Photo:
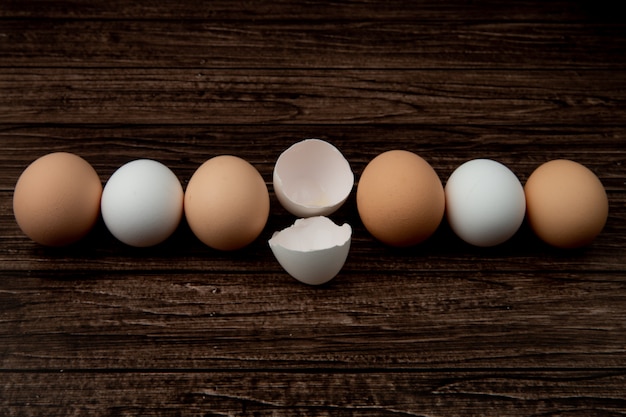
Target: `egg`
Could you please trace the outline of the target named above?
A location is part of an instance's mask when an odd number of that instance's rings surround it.
[[[376,238],[386,244],[399,247],[411,246],[424,241],[434,233],[443,219],[445,206],[445,199],[443,186],[436,172],[428,162],[416,154],[405,150],[390,150],[377,156],[369,162],[363,171],[357,186],[356,196],[358,213],[366,229]]]
[[[13,209],[16,220],[23,233],[34,241],[46,246],[64,246],[76,242],[88,234],[98,220],[100,211],[100,202],[102,191],[102,185],[98,175],[92,166],[82,158],[74,154],[65,152],[56,152],[40,157],[29,165],[20,176],[16,184],[13,197]]]
[[[282,267],[293,277],[303,283],[311,285],[321,285],[336,277],[344,265],[349,252],[352,232],[352,228],[346,223],[340,226],[325,216],[315,216],[307,218],[297,219],[292,226],[275,233],[268,242],[274,255]]]
[[[265,181],[255,167],[242,158],[230,155],[221,155],[208,160],[197,169],[189,181],[185,192],[184,203],[184,211],[186,219],[193,233],[204,243],[210,247],[220,250],[234,250],[242,248],[253,242],[260,234],[264,228],[269,216],[270,203],[269,194]]]
[[[577,162],[563,159],[559,159],[544,163],[534,170],[529,177],[524,187],[526,195],[528,223],[537,236],[545,242],[553,246],[561,248],[577,248],[590,244],[603,229],[608,218],[609,206],[607,194],[599,178],[588,168]]]
[[[488,247],[500,244],[508,240],[516,233],[523,222],[526,207],[524,190],[516,175],[507,167],[499,162],[488,159],[475,159],[464,163],[451,174],[445,186],[446,210],[446,217],[451,228],[461,239],[470,244],[481,247]]]
[[[291,146],[281,153],[275,165],[273,173],[273,187],[280,204],[289,212],[299,217],[322,216],[330,215],[342,206],[351,192],[354,184],[354,176],[349,163],[337,148],[328,142],[318,139],[306,139]]]
[[[176,176],[168,167],[157,161],[146,159],[142,159],[129,162],[117,169],[108,180],[104,188],[101,203],[101,210],[104,222],[111,234],[125,244],[136,247],[147,247],[156,245],[166,240],[177,228],[182,217],[183,209],[183,190],[180,182]]]

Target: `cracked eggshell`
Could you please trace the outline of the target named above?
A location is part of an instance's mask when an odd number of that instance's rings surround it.
[[[352,228],[345,222],[341,227],[326,217],[320,216],[297,219],[292,226],[274,233],[268,243],[274,255],[282,267],[294,278],[304,283],[312,285],[321,285],[333,279],[342,268],[346,260],[350,247]]]
[[[347,160],[336,147],[325,141],[318,139],[306,139],[291,146],[280,155],[275,165],[273,173],[273,184],[276,195],[281,205],[292,214],[299,217],[326,216],[336,211],[347,199],[354,185],[354,175]]]

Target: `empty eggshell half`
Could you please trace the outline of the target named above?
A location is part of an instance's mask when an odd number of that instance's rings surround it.
[[[274,233],[268,243],[274,255],[282,267],[294,278],[304,283],[312,285],[321,285],[333,279],[339,272],[345,263],[350,247],[352,228],[346,223],[340,227],[327,217],[315,216],[315,217],[297,219],[292,226]]]
[[[318,139],[306,139],[291,146],[280,155],[275,165],[273,173],[273,184],[276,195],[281,205],[289,212],[299,217],[326,216],[337,210],[346,200],[354,186],[354,175],[347,160],[336,147],[325,141]]]

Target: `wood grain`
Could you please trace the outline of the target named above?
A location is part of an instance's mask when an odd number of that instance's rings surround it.
[[[315,2],[169,1],[91,1],[7,0],[0,7],[0,415],[5,416],[509,416],[623,416],[626,412],[626,112],[626,25],[613,4],[584,1]],[[69,151],[85,157],[95,168],[104,184],[120,165],[137,158],[153,158],[171,167],[184,186],[198,166],[212,156],[227,153],[249,160],[263,176],[271,196],[270,219],[258,240],[239,252],[211,250],[194,237],[184,220],[171,239],[154,248],[134,249],[115,241],[101,221],[79,245],[58,249],[40,247],[22,234],[12,213],[12,195],[18,176],[35,158],[52,151]],[[402,251],[379,244],[360,223],[354,195],[361,172],[372,158],[389,149],[411,149],[431,163],[444,184],[454,169],[467,160],[482,157],[503,161],[523,183],[539,164],[555,158],[569,158],[587,165],[603,181],[611,205],[606,228],[590,246],[574,251],[555,250],[540,242],[525,223],[511,240],[495,248],[475,248],[460,241],[444,221],[430,240]],[[295,142],[312,136],[334,143],[350,162],[357,181],[348,201],[332,218],[352,225],[354,233],[349,257],[338,278],[321,287],[307,287],[288,276],[273,257],[266,239],[295,220],[276,201],[271,174],[279,153]]]
[[[273,68],[323,68],[348,69],[358,62],[360,68],[387,69],[492,68],[617,68],[624,67],[626,46],[622,36],[623,26],[615,24],[565,22],[552,22],[539,25],[532,21],[494,22],[452,22],[448,20],[422,21],[349,21],[339,25],[335,22],[314,20],[260,21],[222,20],[174,21],[164,20],[31,20],[15,19],[2,22],[6,35],[0,38],[0,53],[7,58],[0,65],[23,67],[43,66],[50,67],[168,68],[175,67],[212,69]]]
[[[408,369],[521,368],[529,367],[620,368],[624,362],[625,284],[619,274],[562,272],[538,273],[478,271],[397,270],[378,274],[355,273],[348,268],[329,285],[321,289],[303,286],[276,268],[262,268],[239,273],[230,271],[101,273],[95,270],[62,274],[33,272],[26,274],[3,273],[3,367],[21,369],[220,369],[258,368],[271,369],[362,368]],[[606,311],[612,311],[611,320],[607,320]],[[362,295],[376,293],[375,298]]]
[[[122,0],[94,0],[87,4],[74,0],[57,1],[43,0],[6,0],[0,10],[0,17],[8,18],[48,19],[53,18],[126,20],[131,19],[164,20],[270,20],[325,20],[332,19],[338,21],[427,21],[438,20],[468,22],[479,20],[505,21],[528,20],[537,22],[554,21],[571,21],[620,20],[611,13],[618,9],[614,3],[606,1],[574,1],[560,0],[548,2],[524,1],[505,3],[494,0],[476,2],[459,0],[442,3],[436,0],[421,1],[416,3],[397,0],[382,2],[374,0],[361,0],[352,2],[316,1],[293,2],[288,0],[266,1],[252,3],[229,0],[185,2],[166,0],[156,3],[149,0],[134,1],[131,5]]]
[[[0,69],[0,123],[49,123],[148,124],[155,121],[170,124],[342,124],[346,123],[389,124],[491,124],[517,125],[540,124],[599,125],[620,123],[625,117],[626,77],[607,71],[521,71],[514,78],[507,71],[442,71],[352,70],[338,71],[318,70],[302,71],[280,70],[223,70],[131,69]]]
[[[478,156],[500,160],[507,163],[523,183],[538,165],[556,157],[573,159],[588,166],[602,181],[608,192],[623,192],[626,177],[623,166],[626,162],[626,135],[621,125],[555,125],[552,120],[545,120],[545,125],[517,125],[505,126],[458,124],[340,124],[336,125],[316,124],[300,125],[296,124],[174,125],[153,124],[147,125],[92,125],[87,123],[66,125],[36,124],[0,124],[0,136],[5,152],[0,152],[0,191],[11,191],[20,173],[37,157],[49,152],[64,150],[80,154],[94,166],[104,182],[121,165],[133,159],[145,157],[147,153],[171,167],[184,183],[207,158],[224,153],[239,155],[252,163],[259,170],[271,189],[271,176],[274,164],[281,152],[296,141],[315,137],[330,141],[344,153],[357,177],[373,157],[386,150],[404,148],[422,155],[435,168],[443,183],[458,165]]]
[[[560,372],[523,371],[505,372],[494,370],[475,372],[428,372],[406,373],[372,371],[367,373],[289,372],[215,372],[153,373],[127,372],[113,376],[107,373],[58,372],[29,374],[7,373],[2,375],[11,387],[7,403],[15,410],[26,405],[33,411],[45,414],[50,412],[73,416],[104,412],[110,416],[213,416],[238,415],[270,416],[288,414],[292,416],[356,416],[361,417],[434,415],[439,416],[482,416],[485,410],[498,410],[498,415],[511,416],[569,415],[574,416],[619,416],[623,407],[621,386],[625,383],[624,373],[602,373],[595,371]],[[48,386],[48,390],[34,394],[26,389],[33,385]],[[78,402],[76,398],[89,398],[89,402]],[[580,396],[581,389],[589,395]]]

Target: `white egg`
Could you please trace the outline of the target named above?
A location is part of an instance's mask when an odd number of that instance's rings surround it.
[[[514,173],[504,165],[496,161],[487,159],[476,159],[467,162],[458,167],[450,176],[445,187],[446,209],[446,217],[453,231],[464,241],[475,246],[488,247],[500,244],[508,240],[517,232],[523,221],[526,207],[523,187]]]
[[[273,173],[273,184],[276,195],[280,203],[287,211],[299,217],[322,216],[329,215],[338,209],[346,200],[354,186],[354,175],[347,160],[336,147],[325,141],[318,139],[307,139],[292,145],[280,155],[275,165]]]
[[[273,234],[268,243],[273,253],[280,264],[292,277],[304,283],[312,285],[321,285],[333,279],[341,270],[346,260],[350,247],[352,230],[349,224],[337,225],[327,217],[319,216],[295,220],[294,225]]]
[[[114,172],[108,181],[103,191],[101,202],[101,210],[103,219],[108,230],[120,241],[131,246],[140,247],[154,246],[164,241],[176,230],[182,217],[184,193],[180,182],[176,176],[169,168],[157,161],[145,159],[141,159],[127,163]]]

